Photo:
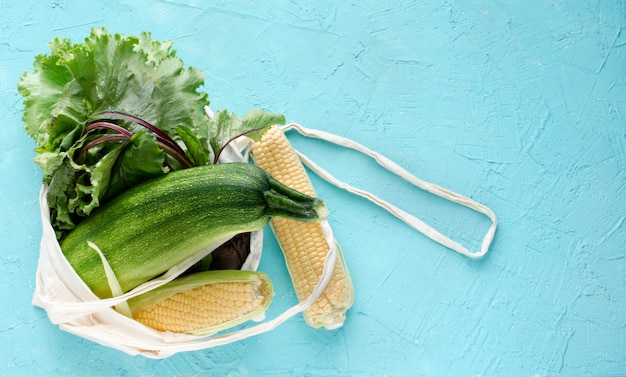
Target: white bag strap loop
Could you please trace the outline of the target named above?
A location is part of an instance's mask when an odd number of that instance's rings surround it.
[[[462,205],[485,215],[491,220],[491,225],[484,237],[479,251],[471,252],[464,246],[444,235],[421,220],[392,204],[370,193],[351,186],[340,181],[303,154],[297,151],[300,158],[305,165],[323,179],[332,184],[364,198],[383,208],[413,228],[446,247],[470,258],[480,258],[486,254],[493,240],[497,226],[497,219],[494,213],[487,207],[469,198],[456,193],[429,182],[422,181],[388,158],[362,145],[344,137],[318,130],[309,129],[293,123],[282,127],[282,131],[295,130],[303,136],[324,140],[362,153],[371,157],[381,166],[421,189],[449,201]]]

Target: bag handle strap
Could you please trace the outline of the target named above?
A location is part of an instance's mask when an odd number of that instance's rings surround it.
[[[383,208],[416,230],[444,246],[464,256],[475,259],[482,257],[486,254],[493,240],[497,226],[497,218],[491,209],[469,198],[434,184],[419,179],[388,158],[350,139],[323,131],[306,128],[294,123],[282,126],[283,131],[294,130],[304,136],[324,140],[359,152],[371,157],[381,166],[419,188],[447,200],[461,205],[485,215],[491,220],[491,225],[484,237],[479,251],[470,252],[466,247],[444,235],[415,216],[388,202],[368,192],[351,186],[339,180],[318,165],[305,155],[298,151],[297,152],[304,165],[326,181],[349,192],[364,198]]]

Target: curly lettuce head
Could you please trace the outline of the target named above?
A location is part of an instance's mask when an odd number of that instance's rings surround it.
[[[24,99],[23,129],[36,141],[38,156],[34,159],[43,170],[43,182],[49,186],[48,199],[54,228],[60,231],[72,229],[80,218],[88,215],[106,195],[110,196],[123,188],[114,185],[122,177],[124,182],[138,182],[167,171],[166,155],[157,145],[157,141],[153,134],[142,132],[139,126],[130,122],[122,124],[135,135],[125,143],[110,143],[86,152],[83,148],[86,123],[95,115],[107,111],[131,114],[156,126],[178,142],[185,145],[176,129],[181,127],[197,136],[203,154],[208,155],[208,124],[203,112],[204,107],[209,105],[208,95],[199,89],[204,83],[204,72],[192,67],[185,67],[182,60],[175,56],[171,42],[162,42],[152,39],[149,33],[142,33],[138,36],[110,34],[103,28],[97,28],[81,43],[73,43],[69,40],[57,38],[49,42],[50,54],[36,55],[33,72],[25,72],[18,85],[18,90]]]

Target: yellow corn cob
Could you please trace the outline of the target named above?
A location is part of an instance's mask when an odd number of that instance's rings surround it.
[[[145,294],[129,300],[129,305],[134,319],[156,330],[205,335],[217,332],[244,322],[263,313],[270,303],[273,293],[271,283],[265,274],[258,272],[234,270],[217,270],[198,273],[178,278],[165,285]]]
[[[317,222],[308,223],[280,218],[271,219],[272,228],[283,252],[286,262],[298,298],[301,302],[309,296],[320,279],[325,258],[330,249],[323,232],[321,223]],[[251,149],[254,162],[283,184],[308,195],[315,195],[315,191],[301,162],[282,130],[277,127],[271,127],[262,137],[260,141],[252,142]],[[340,327],[344,322],[346,312],[353,302],[353,286],[341,250],[337,244],[338,257],[330,280],[326,288],[309,309],[304,312],[304,317],[308,324],[316,328],[323,326],[328,329]]]

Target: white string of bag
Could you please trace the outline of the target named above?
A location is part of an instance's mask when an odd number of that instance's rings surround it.
[[[45,309],[52,323],[58,324],[61,329],[103,345],[134,355],[139,354],[149,358],[161,359],[180,352],[205,349],[228,344],[270,331],[294,316],[308,309],[317,299],[330,281],[338,253],[331,228],[326,220],[321,222],[330,249],[326,256],[320,278],[312,292],[307,298],[273,318],[248,327],[207,337],[156,331],[115,311],[112,307],[131,298],[171,281],[225,240],[179,264],[160,277],[143,284],[120,296],[102,300],[93,294],[67,261],[61,250],[50,222],[45,188],[41,189],[40,202],[43,231],[33,304]],[[492,224],[484,238],[480,252],[471,253],[461,245],[445,236],[407,212],[365,191],[351,187],[335,178],[302,153],[297,152],[303,164],[328,182],[371,201],[437,242],[469,258],[478,258],[486,253],[494,237],[497,221],[493,212],[486,207],[470,199],[430,183],[418,179],[389,159],[349,139],[322,131],[309,129],[295,124],[291,124],[282,127],[283,132],[293,129],[305,136],[321,139],[358,151],[372,157],[382,166],[418,187],[450,201],[460,204],[484,214],[491,219]],[[230,161],[248,161],[251,139],[239,138],[230,144],[226,159]],[[254,271],[258,265],[259,253],[248,267]]]
[[[368,192],[353,187],[340,181],[318,165],[302,153],[296,151],[304,165],[326,181],[349,192],[365,198],[386,210],[410,226],[437,242],[469,258],[480,258],[486,254],[493,240],[497,226],[497,218],[491,209],[471,199],[436,185],[419,179],[388,158],[350,139],[319,130],[309,129],[293,123],[282,127],[283,131],[295,130],[303,136],[324,140],[354,150],[371,157],[381,166],[419,188],[447,200],[461,205],[486,215],[491,221],[491,225],[484,237],[479,251],[471,252],[464,246],[444,235],[418,218],[390,203]]]

